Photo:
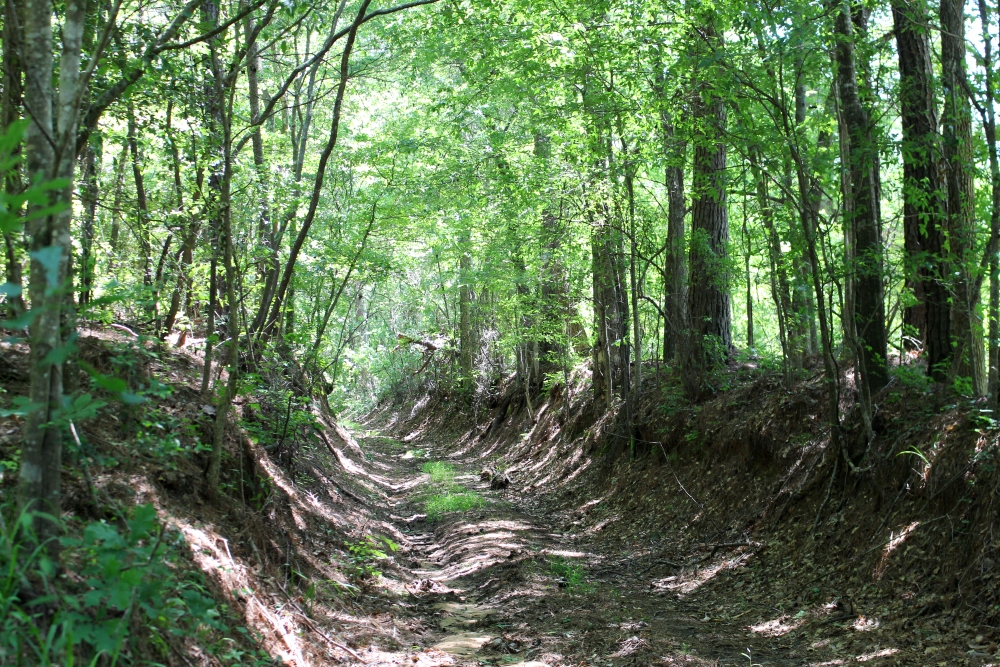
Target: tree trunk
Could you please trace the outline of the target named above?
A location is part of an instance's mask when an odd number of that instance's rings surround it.
[[[274,234],[271,223],[270,202],[270,185],[265,164],[261,128],[259,123],[260,113],[259,70],[261,63],[256,40],[251,41],[254,30],[254,21],[249,15],[245,22],[245,32],[247,39],[247,69],[248,97],[252,127],[252,151],[258,189],[258,241],[265,250],[258,264],[258,281],[266,286],[268,275],[277,268],[277,259]],[[304,136],[308,136],[307,129]]]
[[[668,162],[665,175],[668,198],[667,227],[667,253],[664,261],[665,311],[666,317],[664,338],[663,361],[668,364],[674,362],[677,352],[679,338],[687,327],[687,270],[685,252],[685,214],[684,167],[687,142],[677,138],[673,126],[667,125],[664,130],[668,144],[666,148]]]
[[[80,293],[79,302],[81,306],[89,304],[92,295],[94,271],[94,260],[92,253],[94,230],[98,200],[98,178],[103,150],[102,135],[96,132],[91,135],[84,153],[84,169],[81,179],[81,201],[83,213],[80,266]]]
[[[708,72],[699,73],[703,90],[695,97],[695,140],[692,189],[692,235],[689,253],[689,269],[690,283],[688,297],[689,323],[685,344],[687,351],[683,354],[682,378],[687,394],[695,400],[705,392],[705,373],[727,362],[732,347],[730,294],[726,263],[729,234],[726,182],[726,147],[723,137],[727,114],[724,99],[711,89]],[[710,19],[704,29],[706,43],[714,47],[720,40]]]
[[[340,69],[340,79],[334,104],[330,134],[326,145],[320,156],[309,206],[299,231],[292,245],[272,301],[270,314],[260,329],[260,337],[264,343],[270,336],[283,310],[285,297],[291,281],[298,255],[311,227],[317,211],[327,165],[338,138],[344,96],[348,80],[348,65],[357,34],[371,0],[363,0],[356,17],[351,26],[341,58]],[[262,311],[266,312],[268,303],[262,303]]]
[[[788,275],[786,264],[787,260],[781,248],[781,242],[774,223],[774,212],[766,180],[759,164],[759,150],[750,150],[751,169],[755,183],[759,213],[766,232],[771,290],[777,316],[779,331],[779,339],[783,354],[783,366],[786,383],[790,378],[790,369],[789,365],[792,361],[793,348],[789,338],[788,321],[792,306]]]
[[[593,381],[595,404],[609,410],[612,406],[615,393],[627,399],[627,366],[629,342],[627,309],[623,307],[620,287],[623,282],[622,249],[621,234],[611,222],[607,206],[600,206],[596,215],[602,215],[598,222],[594,211],[590,212],[594,230],[592,234],[593,290],[595,326],[595,344],[593,350]]]
[[[903,315],[904,335],[917,337],[922,342],[930,376],[937,381],[945,381],[947,374],[946,363],[951,351],[948,293],[944,282],[947,272],[943,265],[944,256],[945,204],[939,166],[941,152],[937,137],[937,114],[929,33],[929,16],[924,0],[893,0],[892,8],[900,72],[900,100],[903,137],[902,148],[903,163],[904,234],[906,283],[918,302],[905,308]],[[904,337],[904,346],[912,350],[912,344]]]
[[[541,254],[541,266],[538,349],[539,381],[544,381],[545,376],[558,371],[565,357],[566,349],[565,316],[568,305],[565,269],[562,259],[562,236],[564,232],[560,215],[555,214],[552,200],[546,199],[542,213],[540,234]],[[534,156],[545,165],[550,156],[550,138],[542,132],[536,132],[534,139]]]
[[[836,18],[836,56],[838,68],[838,86],[846,135],[840,138],[846,145],[850,198],[844,211],[852,232],[853,239],[851,272],[853,276],[854,316],[851,337],[856,339],[862,380],[871,393],[888,384],[887,347],[884,307],[883,263],[878,176],[878,150],[873,136],[870,115],[861,98],[855,46],[855,27],[852,20],[850,3],[844,0]]]
[[[150,234],[150,216],[142,166],[142,161],[139,150],[134,105],[130,98],[127,107],[128,132],[127,137],[136,194],[137,218],[137,231],[142,257],[143,286],[151,287],[153,282],[152,253]]]
[[[474,385],[473,380],[473,369],[476,345],[472,322],[472,292],[470,284],[472,277],[471,240],[469,231],[465,229],[460,233],[459,244],[460,257],[459,262],[459,357],[459,384],[465,391],[470,391]]]
[[[949,377],[969,377],[974,395],[983,395],[987,390],[981,319],[978,314],[980,295],[975,287],[978,262],[975,256],[974,163],[971,127],[971,109],[966,90],[965,2],[961,0],[940,0],[942,84],[944,103],[942,118],[943,150],[947,189],[949,241],[952,265],[948,267],[955,277],[952,290],[951,331],[954,349]]]
[[[72,246],[70,233],[72,185],[50,192],[50,202],[65,204],[63,210],[31,220],[29,227],[30,245],[29,293],[33,312],[37,313],[30,326],[30,399],[37,408],[27,415],[21,456],[19,501],[23,510],[33,512],[34,538],[45,544],[50,554],[57,559],[60,515],[61,447],[66,427],[58,415],[63,405],[64,389],[67,349],[75,334],[75,319],[72,312],[72,283],[69,271]],[[80,80],[80,57],[87,4],[82,0],[69,0],[63,7],[62,48],[58,71],[58,91],[54,90],[52,0],[25,0],[22,18],[25,85],[24,105],[32,111],[25,137],[26,171],[30,181],[60,179],[73,184],[76,150],[77,112],[76,102]]]
[[[985,0],[977,0],[981,22],[983,45],[983,65],[985,72],[985,97],[982,116],[987,143],[991,182],[990,241],[987,246],[990,283],[990,295],[988,311],[989,323],[988,368],[988,392],[995,402],[1000,401],[1000,334],[1000,268],[997,252],[997,244],[1000,240],[1000,157],[997,144],[995,109],[995,89],[992,35],[989,30],[989,10]]]
[[[5,17],[3,23],[2,40],[3,44],[2,59],[2,90],[0,100],[0,131],[5,131],[20,118],[22,102],[22,84],[21,80],[22,66],[20,55],[20,37],[14,18],[20,11],[20,0],[4,0]],[[22,287],[22,268],[20,248],[21,242],[19,235],[9,232],[3,232],[5,258],[5,279],[7,283]],[[22,188],[21,172],[19,166],[7,170],[5,181],[2,186],[7,194],[12,195],[19,193]],[[25,304],[22,294],[7,297],[6,303],[9,319],[16,319],[25,309]],[[13,148],[11,157],[17,159],[20,153],[20,146]]]

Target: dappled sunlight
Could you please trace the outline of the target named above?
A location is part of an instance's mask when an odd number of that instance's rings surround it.
[[[675,592],[680,598],[689,595],[712,580],[721,572],[742,567],[752,554],[744,553],[734,557],[721,559],[702,566],[697,566],[688,571],[682,570],[680,574],[671,576],[651,582],[650,586],[655,589]]]
[[[752,633],[769,637],[779,637],[799,628],[804,624],[805,618],[794,619],[788,615],[783,615],[777,618],[748,627]]]
[[[861,615],[849,626],[854,630],[860,632],[870,632],[879,629],[881,626],[879,619]]]
[[[898,547],[904,543],[909,535],[920,525],[920,521],[915,521],[899,530],[891,530],[889,539],[883,550],[881,558],[876,568],[876,579],[881,578],[885,571],[888,565],[890,556]]]
[[[570,559],[582,559],[586,558],[597,559],[596,555],[582,552],[559,549],[545,549],[541,552],[547,555]]]
[[[899,648],[887,648],[856,656],[855,660],[858,662],[868,662],[877,658],[882,658],[891,656],[899,652]]]

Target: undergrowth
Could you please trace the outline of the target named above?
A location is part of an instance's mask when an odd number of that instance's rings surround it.
[[[425,509],[429,519],[434,520],[440,519],[444,514],[454,512],[465,512],[483,507],[486,503],[484,498],[475,492],[453,492],[449,491],[431,496],[425,503]]]
[[[446,514],[457,512],[461,513],[486,506],[486,500],[477,493],[463,489],[454,482],[455,474],[454,466],[449,463],[437,461],[430,461],[423,464],[421,470],[429,475],[430,492],[425,496],[424,503],[425,511],[429,520],[436,521]]]
[[[14,515],[11,506],[0,509],[0,665],[159,665],[192,641],[223,665],[271,665],[273,660],[261,651],[243,649],[247,639],[234,640],[224,618],[226,610],[213,601],[200,572],[188,566],[181,555],[185,548],[182,534],[160,525],[153,505],[138,505],[116,525],[96,520],[60,538],[62,571],[32,536],[30,514]]]
[[[581,564],[569,561],[562,557],[555,557],[549,561],[549,572],[561,580],[560,584],[572,591],[585,592],[589,592],[594,589],[594,585],[586,580],[584,571]]]

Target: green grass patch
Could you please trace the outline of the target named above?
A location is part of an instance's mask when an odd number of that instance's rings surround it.
[[[446,491],[429,497],[425,502],[425,510],[429,519],[434,520],[440,519],[445,514],[455,512],[465,512],[485,506],[486,500],[474,492],[460,492]]]
[[[432,484],[450,484],[453,480],[455,476],[454,466],[448,463],[437,461],[431,461],[423,464],[422,471],[430,475],[430,480]]]
[[[549,570],[551,574],[562,579],[566,586],[570,590],[578,590],[582,592],[587,592],[591,591],[595,588],[591,583],[586,581],[585,573],[581,564],[572,562],[561,557],[557,557],[549,560]]]
[[[456,474],[454,466],[450,463],[438,461],[428,461],[422,465],[421,470],[430,477],[424,491],[417,495],[423,502],[429,520],[436,521],[446,514],[453,513],[460,513],[483,507],[487,504],[486,500],[477,493],[466,489],[454,481]]]

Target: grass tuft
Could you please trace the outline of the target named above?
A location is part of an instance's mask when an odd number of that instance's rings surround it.
[[[425,501],[425,509],[429,520],[439,520],[444,514],[454,512],[465,512],[485,506],[486,502],[481,496],[473,492],[458,492],[446,491],[432,496]]]
[[[421,468],[424,473],[429,474],[431,483],[436,484],[450,484],[455,476],[454,466],[448,463],[437,461],[425,462]]]

